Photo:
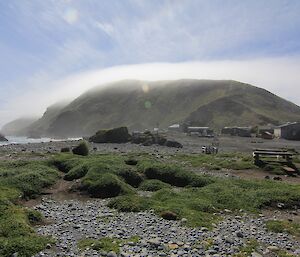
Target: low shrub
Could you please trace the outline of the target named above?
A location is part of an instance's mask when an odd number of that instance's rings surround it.
[[[125,164],[134,166],[137,165],[138,161],[134,159],[130,158],[130,159],[125,160]]]
[[[70,148],[68,147],[63,147],[62,149],[61,147],[61,152],[64,153],[70,152]]]
[[[41,164],[29,164],[18,169],[18,173],[14,173],[17,171],[13,171],[12,176],[8,176],[0,180],[0,184],[6,186],[16,188],[22,192],[22,196],[26,198],[29,197],[33,197],[41,192],[44,188],[48,187],[56,182],[59,176],[57,171],[54,169]]]
[[[165,142],[165,145],[168,147],[181,148],[184,146],[182,144],[176,141],[168,140]]]
[[[121,169],[116,172],[117,175],[123,178],[126,183],[134,187],[138,187],[143,180],[142,176],[137,172],[133,170],[129,169]]]
[[[211,183],[212,179],[210,179],[207,177],[199,176],[192,172],[184,170],[181,167],[173,165],[165,164],[156,164],[148,166],[144,167],[144,172],[145,176],[149,179],[156,179],[174,186],[184,187],[185,186],[192,186],[199,187],[204,186],[210,183]]]
[[[39,212],[35,210],[31,209],[26,209],[25,212],[27,216],[28,220],[31,225],[35,225],[41,222],[42,222],[43,218],[43,215]]]
[[[164,188],[171,188],[171,185],[170,185],[159,180],[153,179],[149,179],[151,180],[147,180],[143,181],[139,187],[140,190],[145,191],[157,191]]]
[[[30,226],[30,220],[34,221],[40,217],[36,213],[30,212],[20,207],[18,207],[8,202],[4,204],[0,202],[0,256],[13,256],[13,254],[17,252],[19,256],[26,257],[30,257],[37,253],[45,248],[47,243],[51,243],[54,241],[48,237],[43,237],[36,235],[34,230]],[[1,195],[1,189],[0,192]]]
[[[77,166],[76,166],[69,171],[64,177],[65,180],[71,181],[75,179],[79,179],[83,177],[87,174],[88,170],[88,166],[85,164],[81,164]]]
[[[60,171],[66,173],[70,171],[73,168],[83,163],[83,160],[77,157],[76,158],[72,158],[68,155],[61,155],[63,156],[58,156],[53,159],[49,161],[49,165],[52,166],[53,166],[59,170]]]
[[[93,180],[86,178],[82,181],[82,185],[84,189],[86,189],[89,194],[93,197],[106,198],[113,197],[124,194],[134,193],[134,191],[131,186],[130,186],[118,178],[116,175],[108,173],[104,173],[99,176],[97,180]]]
[[[142,211],[147,209],[151,206],[150,204],[151,200],[146,198],[141,197],[137,195],[133,194],[134,195],[129,195],[121,196],[111,199],[108,205],[111,208],[113,208],[119,211],[126,212],[135,212]]]
[[[300,224],[293,222],[281,220],[270,220],[266,222],[266,226],[267,230],[272,232],[279,233],[287,233],[297,237],[300,237]]]
[[[89,153],[89,149],[87,143],[84,141],[79,144],[79,145],[72,149],[73,154],[84,156],[87,156]]]
[[[163,219],[170,220],[176,220],[178,219],[178,215],[176,213],[169,211],[164,211],[160,213],[160,215]]]
[[[118,254],[120,252],[120,248],[119,245],[121,242],[121,240],[108,237],[103,237],[105,238],[97,239],[83,239],[78,242],[78,247],[83,250],[87,248],[90,248],[94,250],[99,251],[101,250],[107,252],[112,251]]]

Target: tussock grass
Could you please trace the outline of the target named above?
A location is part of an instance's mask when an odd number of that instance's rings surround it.
[[[122,211],[143,210],[147,207],[147,209],[154,209],[158,214],[164,211],[170,211],[176,213],[179,218],[187,218],[187,224],[191,226],[204,226],[211,227],[211,223],[218,221],[218,216],[212,215],[227,208],[234,212],[243,209],[249,212],[256,213],[266,206],[271,206],[279,202],[284,202],[288,207],[298,203],[300,198],[300,186],[287,184],[273,181],[252,181],[237,179],[216,179],[215,182],[200,188],[186,188],[178,192],[171,189],[163,189],[158,191],[149,199],[136,196],[129,196],[125,199],[121,198],[114,199],[110,206]],[[135,203],[133,208],[133,203]]]
[[[300,237],[300,224],[283,220],[270,220],[266,222],[266,227],[268,231],[271,231],[277,233],[287,233],[297,237]]]
[[[177,155],[173,157],[175,160],[189,163],[193,167],[204,167],[210,170],[219,170],[223,168],[225,169],[242,170],[253,169],[258,168],[254,165],[252,156],[250,154],[232,153],[228,153],[224,154],[211,155],[203,154],[199,154],[181,155]]]
[[[23,208],[14,204],[19,198],[31,198],[41,193],[42,189],[55,183],[58,178],[58,171],[48,166],[45,163],[37,161],[5,161],[0,163],[0,256],[11,256],[18,251],[19,256],[29,257],[45,248],[46,244],[52,242],[51,238],[37,236],[31,226],[41,221],[42,217],[39,213],[33,210]]]
[[[198,176],[193,172],[186,170],[179,166],[172,164],[167,164],[156,162],[158,163],[152,163],[148,162],[139,166],[140,170],[145,174],[146,178],[151,179],[156,179],[174,186],[182,187],[189,186],[197,187],[201,187],[213,182],[213,178],[206,176]]]
[[[128,242],[132,242],[136,243],[141,239],[137,236],[133,236],[128,239],[124,240],[118,239],[116,238],[104,237],[100,239],[83,239],[78,242],[78,246],[81,250],[82,249],[90,248],[98,251],[102,250],[107,252],[112,251],[113,251],[118,254],[119,252],[120,254],[120,245],[125,243]]]
[[[140,190],[145,191],[157,191],[161,189],[167,188],[171,188],[171,185],[163,182],[159,180],[155,179],[151,179],[149,180],[144,180],[139,187]]]

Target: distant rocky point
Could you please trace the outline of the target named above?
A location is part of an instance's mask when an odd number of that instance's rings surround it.
[[[0,133],[0,142],[5,142],[9,140],[7,139],[2,135]]]

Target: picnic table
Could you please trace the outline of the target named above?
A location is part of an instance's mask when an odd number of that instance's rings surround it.
[[[296,154],[292,152],[287,151],[289,150],[279,149],[255,149],[253,152],[253,156],[255,160],[255,162],[258,162],[260,159],[260,157],[276,157],[279,161],[279,157],[281,157],[287,161],[287,162],[291,162],[293,157]]]

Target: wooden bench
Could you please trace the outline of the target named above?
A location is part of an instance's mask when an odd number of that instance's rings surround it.
[[[262,157],[276,157],[278,160],[280,156],[281,157],[289,163],[291,163],[294,155],[296,154],[292,152],[287,151],[289,150],[271,149],[256,149],[253,151],[253,155],[255,162],[259,162],[261,156]]]

